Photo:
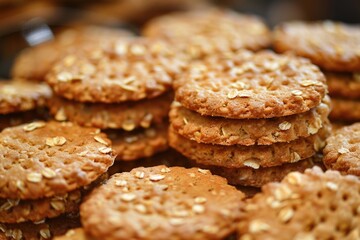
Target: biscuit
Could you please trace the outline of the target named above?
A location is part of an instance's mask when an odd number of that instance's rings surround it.
[[[360,217],[359,213],[360,197],[359,191],[360,187],[360,181],[355,176],[343,176],[336,171],[328,171],[324,173],[320,168],[307,169],[304,174],[296,172],[291,173],[285,177],[281,183],[271,183],[264,186],[261,193],[248,201],[238,228],[239,234],[239,239],[243,240],[247,239],[258,240],[262,239],[275,240],[283,240],[292,239],[296,240],[311,239],[359,239],[360,225]]]
[[[201,115],[185,108],[176,102],[172,105],[170,113],[170,119],[171,125],[175,132],[187,138],[200,143],[216,144],[221,145],[234,145],[236,144],[249,146],[250,145],[268,145],[279,142],[289,142],[302,137],[307,137],[318,132],[329,115],[330,109],[330,97],[325,97],[324,101],[318,106],[304,113],[283,117],[267,119],[246,119],[242,120],[232,119],[227,119],[220,117],[209,117]]]
[[[345,122],[355,122],[360,120],[360,98],[358,102],[358,100],[347,99],[339,98],[331,98],[331,101],[332,109],[329,116],[330,119],[333,120]]]
[[[227,146],[217,145],[198,143],[183,137],[174,132],[174,130],[170,128],[169,133],[169,145],[176,150],[190,159],[195,161],[200,164],[210,165],[231,168],[252,167],[250,168],[258,169],[261,167],[269,167],[278,166],[285,163],[293,163],[312,156],[324,146],[326,137],[328,136],[330,130],[327,123],[318,133],[306,138],[300,138],[288,143],[275,143],[271,145],[260,145],[249,146],[235,145]]]
[[[33,200],[7,199],[0,199],[0,223],[17,223],[21,222],[30,221],[35,222],[40,221],[46,218],[53,218],[65,213],[75,213],[79,210],[79,206],[81,199],[81,190],[74,190],[74,191],[61,195]]]
[[[359,155],[360,151],[360,123],[356,123],[349,126],[344,127],[339,129],[327,138],[325,147],[323,151],[324,155],[324,159],[323,159],[325,166],[329,169],[335,170],[339,171],[344,174],[350,174],[360,176],[360,159]]]
[[[290,55],[280,55],[267,51],[252,53],[248,51],[241,51],[237,54],[210,57],[206,60],[193,63],[185,73],[180,75],[174,83],[175,91],[175,99],[185,107],[204,115],[238,119],[271,118],[303,113],[320,104],[326,93],[327,89],[325,78],[319,69],[308,60]]]
[[[14,81],[0,81],[0,114],[6,114],[25,111],[32,110],[36,108],[45,106],[47,100],[51,97],[52,93],[50,88],[46,84],[30,83]]]
[[[112,142],[112,146],[113,152],[117,155],[116,160],[129,161],[151,156],[159,152],[165,151],[168,147],[167,132],[168,124],[163,124],[156,127],[150,127],[146,129],[138,129],[130,132],[126,132],[119,130],[106,130],[104,131]]]
[[[36,199],[64,194],[91,183],[106,171],[113,164],[115,156],[112,154],[111,141],[107,139],[105,134],[99,132],[99,130],[94,128],[83,128],[71,123],[47,122],[33,122],[33,123],[5,129],[0,134],[0,198],[9,199]]]
[[[54,240],[87,240],[91,239],[87,237],[85,232],[83,228],[74,228],[76,229],[71,229],[68,231],[63,235],[55,237]]]
[[[68,99],[83,102],[92,102],[115,103],[127,101],[135,101],[148,98],[154,98],[168,91],[172,86],[172,82],[175,76],[182,71],[185,66],[187,61],[171,47],[170,43],[160,40],[153,40],[142,38],[123,38],[115,43],[97,47],[93,46],[89,48],[84,47],[75,54],[71,54],[56,63],[47,76],[46,80],[53,89],[56,94]]]
[[[62,216],[44,221],[38,222],[37,223],[27,222],[15,224],[0,224],[0,240],[39,240],[52,239],[52,237],[65,234],[69,229],[76,228],[80,227],[80,223],[79,218],[68,217],[63,215]]]
[[[54,41],[47,42],[24,50],[18,55],[12,68],[12,78],[23,78],[32,81],[43,81],[45,77],[55,62],[69,52],[71,52],[78,47],[85,43],[100,44],[104,44],[104,42],[117,41],[119,38],[133,35],[129,32],[124,30],[90,26],[91,27],[76,27],[67,29],[56,35]]]
[[[116,129],[122,129],[126,131],[131,131],[138,127],[147,128],[154,124],[160,124],[164,122],[164,119],[168,117],[168,114],[173,95],[169,93],[150,100],[146,100],[120,103],[116,104],[92,103],[84,103],[71,101],[66,99],[54,96],[49,102],[48,106],[52,115],[53,115],[56,120],[63,121],[67,120],[82,126],[91,127],[95,127],[103,129],[111,128]]]
[[[149,21],[143,30],[143,35],[152,38],[164,38],[170,41],[178,47],[183,49],[194,58],[198,58],[228,51],[235,51],[244,48],[253,50],[257,50],[265,48],[270,45],[271,39],[269,30],[262,20],[256,16],[250,15],[239,14],[235,12],[227,10],[222,10],[213,8],[213,9],[174,13],[159,17]]]
[[[293,51],[298,55],[311,59],[312,62],[324,69],[331,71],[338,71],[353,72],[360,71],[360,27],[349,25],[337,22],[324,21],[322,22],[314,22],[310,23],[300,22],[290,22],[282,24],[276,27],[273,34],[273,47],[279,52]]]
[[[317,165],[321,165],[321,157],[315,155],[315,156],[293,163],[286,163],[279,166],[270,167],[264,168],[254,169],[250,167],[236,168],[231,168],[208,166],[201,166],[210,170],[213,174],[221,176],[228,180],[229,184],[234,185],[250,186],[255,187],[260,187],[270,182],[280,182],[288,173],[297,171],[298,172],[304,172],[306,169],[311,168]]]
[[[341,73],[325,72],[325,74],[327,81],[329,92],[329,94],[333,97],[349,99],[360,99],[360,75],[355,73]]]
[[[85,231],[91,237],[110,240],[115,239],[149,239],[149,235],[153,239],[222,239],[232,233],[239,217],[244,194],[227,184],[226,180],[218,176],[211,175],[210,171],[196,168],[188,169],[180,167],[168,167],[162,165],[150,168],[137,168],[132,171],[113,175],[108,182],[92,192],[80,207],[81,220]]]

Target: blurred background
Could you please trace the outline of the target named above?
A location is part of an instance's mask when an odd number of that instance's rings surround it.
[[[264,18],[270,27],[284,21],[299,19],[306,20],[317,20],[328,19],[357,24],[360,20],[360,0],[354,0],[240,0],[51,0],[0,0],[0,78],[8,78],[11,65],[16,55],[23,49],[30,45],[34,45],[52,38],[52,33],[60,30],[65,27],[88,25],[96,25],[116,27],[129,29],[136,33],[141,26],[149,19],[170,12],[204,8],[214,6],[227,7],[239,12],[257,14]]]

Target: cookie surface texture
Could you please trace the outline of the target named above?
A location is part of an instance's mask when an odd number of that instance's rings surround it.
[[[70,54],[55,64],[46,79],[48,83],[53,89],[56,94],[68,99],[83,102],[92,102],[115,103],[127,101],[135,101],[143,99],[156,97],[164,93],[170,89],[175,75],[182,71],[186,63],[185,59],[172,48],[167,42],[160,40],[153,40],[142,38],[123,38],[116,42],[105,46],[92,47],[88,49],[86,46],[80,51],[75,54]]]
[[[193,63],[186,72],[179,77],[174,83],[175,91],[175,99],[185,107],[204,115],[238,119],[271,118],[303,113],[320,104],[327,90],[324,76],[317,67],[305,59],[289,55],[280,55],[267,51],[252,53],[248,51],[242,51],[237,54],[210,57],[205,61]]]
[[[112,41],[116,41],[120,38],[126,36],[131,36],[132,34],[128,31],[116,29],[100,27],[89,26],[87,27],[81,27],[65,29],[55,36],[55,40],[51,41],[23,50],[16,58],[12,70],[12,77],[17,78],[22,78],[28,81],[44,81],[45,76],[49,71],[54,63],[68,53],[73,51],[80,47],[85,43],[100,44],[105,44]]]
[[[316,22],[311,23],[297,22],[291,22],[282,24],[275,28],[274,33],[274,41],[273,45],[276,51],[282,52],[289,51],[293,51],[298,55],[308,58],[317,65],[324,69],[331,71],[340,71],[351,72],[360,71],[360,27],[348,25],[340,23],[328,21]]]
[[[83,128],[71,123],[45,122],[33,122],[33,123],[5,129],[0,134],[1,155],[0,180],[0,197],[7,199],[36,199],[60,194],[64,194],[77,188],[88,185],[95,180],[107,170],[113,163],[115,157],[112,153],[111,142],[103,133],[99,133],[99,129],[89,128]]]
[[[199,58],[216,53],[231,51],[235,51],[244,48],[253,50],[257,50],[265,48],[270,45],[270,32],[262,20],[256,16],[240,14],[230,11],[214,9],[199,11],[192,11],[184,13],[174,13],[156,18],[150,21],[143,30],[143,34],[148,37],[155,38],[164,38],[183,48],[194,58]]]
[[[326,141],[326,146],[323,151],[324,155],[324,163],[326,167],[330,169],[339,171],[344,174],[350,174],[360,176],[360,159],[359,155],[360,151],[360,123],[355,123],[355,124],[348,126],[343,127],[339,129],[330,136]]]
[[[358,189],[360,188],[360,181],[355,176],[342,176],[338,171],[328,171],[324,173],[321,169],[316,167],[312,169],[306,170],[304,174],[294,172],[287,175],[281,183],[271,183],[264,186],[261,193],[257,195],[248,202],[245,208],[245,218],[240,222],[239,229],[239,239],[251,239],[255,240],[266,239],[272,240],[301,239],[359,239],[360,219],[358,212],[360,203],[360,197]]]
[[[115,239],[222,239],[233,232],[233,226],[239,216],[239,210],[242,204],[243,193],[228,185],[225,179],[211,174],[209,171],[196,168],[188,169],[177,167],[166,168],[168,167],[162,165],[154,167],[134,169],[130,172],[115,174],[106,184],[95,190],[81,206],[81,218],[85,231],[92,237],[109,240]],[[97,211],[101,207],[102,211]]]

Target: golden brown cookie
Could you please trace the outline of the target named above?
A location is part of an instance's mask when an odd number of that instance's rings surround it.
[[[360,99],[358,100],[347,99],[339,98],[331,98],[331,101],[332,109],[330,113],[329,118],[332,120],[346,122],[355,122],[360,120]]]
[[[168,91],[172,86],[172,81],[176,75],[182,71],[186,64],[185,58],[178,54],[170,44],[161,40],[153,40],[142,38],[123,38],[115,43],[108,44],[102,47],[98,47],[92,46],[89,48],[84,47],[75,54],[71,54],[56,63],[48,75],[46,79],[56,94],[65,98],[82,102],[92,102],[115,103],[127,101],[135,101],[148,98],[154,98]]]
[[[217,145],[198,143],[183,137],[176,133],[170,126],[169,135],[169,145],[190,159],[195,161],[200,164],[210,165],[231,168],[252,167],[250,168],[258,169],[261,167],[269,167],[278,166],[285,163],[293,163],[312,156],[324,146],[325,140],[329,133],[329,124],[326,124],[318,133],[306,138],[300,138],[288,143],[275,143],[271,145],[253,146],[232,145],[228,146]]]
[[[91,240],[86,234],[83,228],[77,228],[75,229],[71,229],[68,231],[63,235],[55,237],[54,240]]]
[[[261,193],[249,200],[245,208],[245,213],[238,227],[239,233],[239,239],[244,240],[248,239],[257,240],[285,240],[292,239],[296,240],[321,239],[359,239],[360,225],[360,217],[359,213],[360,197],[359,191],[360,187],[360,181],[355,176],[342,176],[338,171],[328,171],[324,173],[320,168],[307,169],[304,174],[296,172],[291,173],[285,177],[281,183],[271,183],[264,186]]]
[[[40,221],[46,218],[53,218],[65,213],[76,213],[79,209],[81,198],[81,190],[74,190],[74,191],[61,195],[33,200],[7,199],[0,199],[0,222],[5,223],[17,223],[21,222],[30,221],[35,222]]]
[[[330,169],[339,171],[344,174],[350,174],[360,176],[360,154],[359,156],[360,148],[360,123],[356,123],[351,125],[339,129],[327,138],[326,142],[326,146],[323,151],[324,155],[324,163],[327,168]]]
[[[207,170],[196,168],[188,169],[180,167],[168,167],[161,165],[156,167],[146,168],[137,168],[132,171],[113,175],[108,182],[94,191],[81,206],[80,213],[84,229],[89,236],[101,239],[150,239],[149,235],[153,239],[222,239],[232,233],[240,214],[244,194],[227,184],[226,180],[218,176],[214,176]]]
[[[325,74],[327,81],[330,96],[337,98],[354,99],[360,99],[360,75],[356,73],[343,73],[325,72]]]
[[[280,182],[288,173],[293,172],[303,172],[307,169],[316,166],[321,165],[322,156],[320,157],[315,155],[315,156],[293,163],[286,163],[279,166],[269,167],[265,168],[261,167],[258,169],[254,169],[250,167],[236,168],[228,168],[222,167],[208,166],[204,165],[203,167],[210,170],[212,173],[226,178],[231,185],[240,185],[245,186],[260,187],[270,182]]]
[[[170,119],[171,125],[175,132],[187,138],[197,142],[202,143],[225,145],[234,145],[236,144],[249,146],[250,145],[268,145],[279,142],[289,142],[302,137],[307,137],[318,132],[329,115],[330,109],[330,97],[325,97],[324,101],[318,106],[304,113],[277,118],[265,119],[246,119],[242,120],[232,119],[227,119],[220,117],[214,117],[202,116],[196,112],[187,109],[181,106],[179,102],[174,102],[171,108],[170,115]]]
[[[338,22],[325,21],[323,22],[312,22],[308,23],[304,22],[290,22],[281,24],[275,28],[273,36],[273,45],[276,51],[280,52],[293,51],[298,55],[308,58],[320,67],[330,71],[340,71],[351,72],[360,71],[360,26],[350,25]]]
[[[112,142],[112,148],[116,156],[116,160],[129,161],[151,156],[159,152],[165,151],[168,147],[167,132],[168,124],[163,123],[163,124],[145,129],[137,129],[133,131],[126,132],[119,130],[106,130],[104,131]]]
[[[320,104],[326,93],[327,88],[324,76],[318,68],[305,59],[289,55],[280,55],[267,51],[252,53],[248,51],[241,51],[236,54],[209,57],[206,61],[200,61],[192,64],[186,72],[175,81],[175,99],[181,103],[184,107],[196,111],[202,115],[217,116],[236,119],[271,118],[303,113]]]
[[[36,108],[45,106],[47,100],[51,97],[52,93],[50,88],[45,84],[31,83],[12,81],[0,81],[0,114],[6,114],[25,111],[32,110]]]
[[[11,199],[36,199],[64,194],[91,183],[104,173],[113,163],[115,157],[112,153],[111,142],[106,136],[97,129],[93,128],[83,128],[68,122],[67,123],[51,122],[35,122],[5,129],[0,134],[0,198]]]
[[[28,222],[16,224],[0,224],[0,240],[42,240],[51,239],[55,236],[62,235],[66,233],[69,229],[76,228],[80,227],[80,222],[78,217],[69,217],[64,215],[59,217],[51,219],[47,219],[46,221],[41,221],[36,223]]]
[[[91,127],[95,127],[103,129],[111,128],[116,129],[122,129],[126,131],[131,131],[138,127],[147,128],[154,124],[162,124],[168,116],[170,105],[173,98],[173,94],[169,93],[153,99],[112,104],[98,103],[84,103],[72,101],[55,96],[50,100],[48,106],[52,115],[53,115],[56,120],[61,121],[67,120],[78,124],[82,126]]]
[[[171,13],[167,15],[156,18],[148,22],[142,32],[145,36],[153,38],[164,38],[170,41],[178,47],[183,49],[194,58],[198,58],[228,51],[235,51],[244,48],[253,50],[257,50],[265,48],[270,45],[271,38],[269,30],[261,19],[252,15],[239,14],[232,11],[212,8],[214,9],[210,9],[175,13]]]
[[[61,58],[67,53],[76,50],[76,48],[81,47],[84,43],[101,44],[112,41],[115,41],[120,38],[126,36],[131,36],[132,34],[127,31],[118,29],[101,27],[89,26],[91,27],[84,27],[70,28],[63,31],[55,36],[55,40],[48,42],[23,50],[16,59],[12,69],[12,77],[17,78],[23,78],[32,81],[43,81],[46,75],[49,71],[54,63]]]

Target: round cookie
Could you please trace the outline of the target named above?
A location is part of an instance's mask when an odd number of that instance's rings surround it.
[[[325,72],[326,77],[329,90],[329,94],[333,97],[343,98],[348,99],[360,99],[360,76],[359,74],[351,73],[341,73]]]
[[[52,93],[50,88],[45,84],[32,83],[13,81],[0,81],[0,114],[6,114],[25,111],[32,110],[36,108],[45,106],[47,100],[51,97]]]
[[[222,239],[232,233],[239,217],[244,194],[227,184],[226,180],[218,176],[211,175],[210,171],[197,168],[188,169],[180,167],[168,167],[161,165],[156,167],[146,168],[136,168],[131,171],[113,175],[108,182],[94,191],[80,207],[81,220],[86,233],[91,237],[108,240],[117,239],[149,239],[149,235],[153,239]]]
[[[169,93],[150,100],[146,100],[120,103],[116,104],[92,103],[84,103],[72,101],[55,96],[50,100],[48,105],[50,112],[56,120],[61,121],[67,120],[78,124],[79,125],[89,127],[96,127],[102,129],[112,128],[115,129],[122,129],[126,131],[131,131],[138,127],[147,128],[154,124],[160,124],[164,122],[164,119],[168,117],[171,102],[174,95]]]
[[[289,142],[302,137],[307,137],[318,132],[318,130],[322,127],[328,116],[330,111],[330,97],[325,97],[323,103],[305,113],[276,118],[266,119],[246,119],[242,120],[232,119],[227,119],[220,117],[212,117],[202,116],[199,114],[183,107],[178,102],[174,102],[171,108],[170,115],[170,119],[171,125],[175,132],[187,138],[200,143],[224,145],[234,145],[236,144],[249,146],[250,145],[268,145],[279,142]]]
[[[83,102],[92,102],[115,103],[127,101],[135,101],[148,98],[154,98],[168,91],[172,86],[172,81],[176,75],[182,71],[186,64],[185,58],[175,51],[173,47],[167,42],[160,40],[153,40],[142,38],[123,38],[114,43],[110,43],[105,46],[99,47],[91,46],[90,48],[84,47],[75,54],[70,54],[63,59],[57,62],[47,76],[46,80],[53,89],[56,94],[68,99]]]
[[[42,221],[36,223],[28,222],[13,224],[0,224],[0,240],[35,240],[39,239],[40,240],[51,239],[55,236],[63,235],[70,229],[76,228],[80,227],[80,223],[79,218],[68,217],[63,215],[62,216],[55,218]]]
[[[75,27],[64,30],[55,36],[55,40],[51,41],[23,50],[16,59],[12,69],[12,77],[17,78],[23,78],[30,81],[43,81],[46,75],[49,71],[54,63],[62,57],[68,52],[74,51],[74,48],[81,46],[85,43],[102,44],[107,42],[114,41],[122,37],[133,35],[129,32],[124,30],[101,27],[88,26],[86,27]]]
[[[355,122],[360,120],[360,100],[345,99],[339,98],[331,98],[331,101],[332,109],[329,116],[330,119],[333,120],[345,122]]]
[[[326,137],[327,137],[330,130],[327,123],[318,133],[306,138],[300,138],[288,143],[275,143],[271,145],[253,146],[247,146],[237,145],[227,146],[217,145],[198,143],[183,137],[175,133],[173,129],[170,128],[169,133],[169,145],[190,159],[195,161],[200,164],[210,165],[231,168],[252,167],[250,168],[258,169],[261,167],[269,167],[278,166],[285,163],[293,163],[312,156],[324,146]]]
[[[106,130],[104,131],[112,142],[112,149],[116,156],[116,160],[129,161],[151,156],[159,152],[165,151],[168,147],[167,132],[168,124],[161,124],[160,126],[152,127],[145,129],[138,129],[130,132],[126,132],[119,130]]]
[[[202,115],[215,116],[238,119],[271,118],[303,113],[320,104],[327,90],[325,77],[317,67],[305,59],[289,55],[280,55],[267,51],[252,53],[248,51],[241,51],[237,54],[233,54],[210,57],[204,61],[193,63],[184,74],[180,75],[174,84],[175,90],[175,97],[184,107],[196,111]]]
[[[230,168],[210,166],[203,166],[204,168],[209,169],[212,173],[223,177],[228,180],[229,184],[245,186],[260,187],[270,182],[280,182],[288,173],[293,172],[304,172],[306,169],[314,167],[316,165],[321,166],[321,157],[316,155],[315,156],[293,163],[285,163],[279,166],[270,167],[264,168],[254,169],[250,167],[236,168]]]
[[[152,38],[164,38],[170,41],[178,47],[183,49],[194,58],[199,58],[213,54],[229,51],[235,51],[244,48],[253,50],[257,50],[265,48],[270,45],[271,39],[269,30],[261,19],[252,15],[239,14],[233,11],[217,9],[212,9],[173,13],[150,20],[143,30],[143,35]]]
[[[83,128],[68,122],[67,123],[51,122],[33,122],[33,123],[5,129],[0,134],[0,198],[11,199],[37,199],[66,193],[87,185],[94,181],[108,169],[113,163],[115,156],[112,154],[111,143],[109,139],[97,129],[91,128]]]
[[[282,24],[276,27],[273,34],[273,45],[276,51],[281,52],[292,51],[301,56],[311,59],[312,62],[324,69],[331,71],[340,71],[351,72],[360,71],[360,27],[349,25],[337,22],[325,21],[323,22],[312,22],[308,23],[304,22],[290,22]]]
[[[46,218],[53,218],[65,213],[75,213],[79,210],[79,206],[81,199],[81,190],[74,190],[74,191],[67,193],[63,195],[59,195],[48,198],[44,198],[33,200],[7,199],[0,199],[0,223],[17,223],[21,222],[30,221],[35,222],[40,221]]]
[[[327,138],[325,147],[323,151],[324,155],[324,159],[323,159],[325,166],[329,169],[335,170],[339,171],[344,174],[350,174],[360,176],[360,159],[359,155],[360,149],[360,123],[356,123],[349,126],[344,127],[339,129]]]
[[[360,187],[360,181],[355,176],[342,176],[338,171],[328,171],[324,173],[320,168],[316,167],[315,168],[306,170],[304,174],[296,172],[291,173],[285,177],[281,183],[271,183],[264,186],[261,193],[248,201],[238,228],[239,235],[238,239],[243,240],[251,239],[254,240],[266,239],[271,240],[283,240],[292,239],[296,240],[315,239],[359,239],[360,225],[360,217],[359,213],[360,197],[359,191]]]

